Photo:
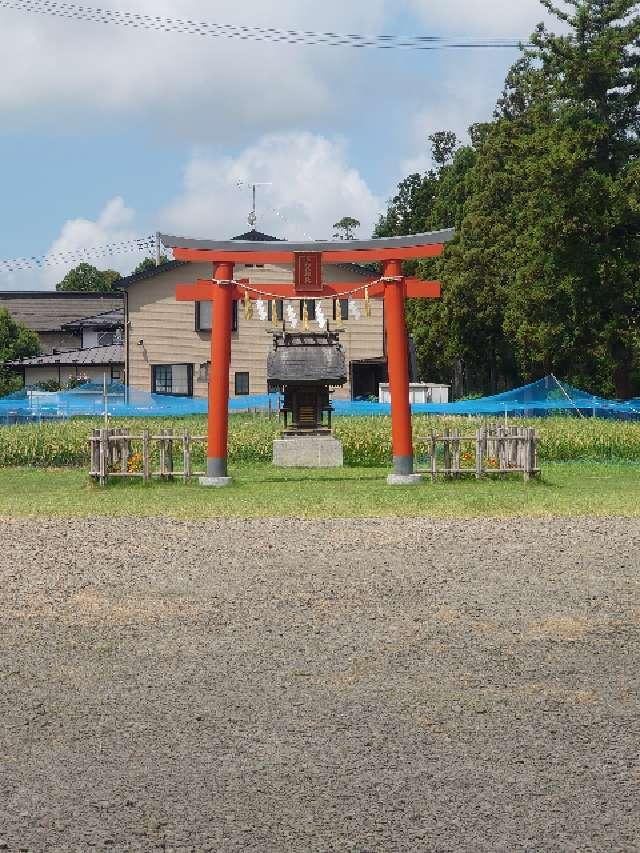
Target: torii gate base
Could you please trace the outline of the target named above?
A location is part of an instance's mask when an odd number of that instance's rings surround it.
[[[421,482],[421,476],[414,473],[413,443],[409,394],[409,360],[405,310],[405,298],[438,298],[441,293],[440,283],[407,278],[402,275],[402,260],[437,257],[443,253],[444,244],[453,240],[454,232],[450,230],[404,237],[366,241],[311,243],[229,241],[225,242],[203,241],[160,235],[164,245],[172,249],[176,260],[213,263],[213,279],[176,287],[177,301],[212,301],[211,364],[209,383],[208,446],[207,476],[200,480],[203,486],[224,487],[231,483],[227,468],[229,383],[231,348],[232,300],[294,299],[356,299],[383,298],[392,417],[393,471],[387,482],[394,486],[412,486]],[[234,268],[234,264],[290,264],[294,270],[294,285],[260,284],[260,291],[246,280],[234,281]],[[363,278],[363,285],[354,288],[353,283],[322,283],[322,263],[345,263],[368,264],[372,262],[383,263],[383,276]]]

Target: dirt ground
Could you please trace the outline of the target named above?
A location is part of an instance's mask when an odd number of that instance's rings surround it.
[[[640,661],[640,520],[472,521],[386,520],[313,522],[236,520],[186,524],[167,520],[0,520],[0,851],[343,851],[353,853],[412,851],[640,851],[639,679]]]

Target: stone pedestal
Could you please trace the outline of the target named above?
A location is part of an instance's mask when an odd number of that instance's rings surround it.
[[[335,468],[342,467],[344,463],[342,443],[332,436],[294,436],[275,440],[273,444],[273,464],[277,467],[325,468]]]
[[[393,473],[388,476],[387,481],[388,485],[393,486],[416,486],[421,484],[425,480],[421,474],[402,475]]]
[[[233,480],[229,477],[207,477],[200,477],[199,480],[200,485],[204,487],[218,488],[222,488],[230,486]]]

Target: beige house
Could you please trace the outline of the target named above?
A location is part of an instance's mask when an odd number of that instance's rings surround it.
[[[154,393],[206,397],[211,347],[211,303],[176,302],[176,285],[212,277],[211,263],[191,264],[173,261],[118,282],[125,294],[125,378],[131,388]],[[360,316],[349,315],[349,303],[345,299],[342,304],[343,319],[341,340],[349,366],[349,383],[334,396],[344,398],[377,395],[379,383],[387,380],[382,300],[371,300],[371,317],[365,317],[363,303],[359,302]],[[268,318],[261,321],[254,303],[253,319],[245,319],[243,305],[235,304],[229,382],[231,397],[267,394],[267,355],[273,345],[272,303],[265,301]],[[270,266],[236,265],[236,277],[247,279],[258,288],[264,284],[289,283],[294,280],[291,266]],[[355,265],[324,266],[324,279],[329,281],[361,284],[366,273]],[[331,327],[336,327],[334,307],[331,301],[324,300],[322,305]],[[318,328],[314,319],[315,303],[308,301],[310,329]],[[280,328],[285,307],[280,299],[275,305]],[[302,302],[286,300],[301,317]]]

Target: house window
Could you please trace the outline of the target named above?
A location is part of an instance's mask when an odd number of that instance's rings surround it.
[[[210,332],[212,327],[212,301],[195,302],[195,330],[198,332]],[[238,303],[235,299],[232,303],[232,331],[235,332],[238,328]]]
[[[163,395],[192,396],[193,392],[193,365],[189,364],[175,364],[167,365],[152,365],[152,392]]]
[[[111,380],[115,382],[120,382],[122,379],[122,368],[118,366],[111,366]]]
[[[113,331],[109,331],[105,332],[99,332],[97,336],[97,346],[110,346],[114,344],[115,340],[115,336]]]
[[[282,322],[284,315],[284,300],[276,300],[276,318],[278,322]],[[271,323],[273,320],[273,300],[268,300],[268,319]]]
[[[316,300],[300,300],[300,319],[303,320],[303,308],[305,301],[307,305],[308,315],[308,319],[315,322],[316,316]]]
[[[341,315],[342,320],[349,320],[349,299],[340,299]],[[336,321],[337,319],[337,300],[333,300],[333,320]]]
[[[249,381],[249,372],[235,372],[235,396],[244,396],[249,395],[249,390],[250,386]]]

